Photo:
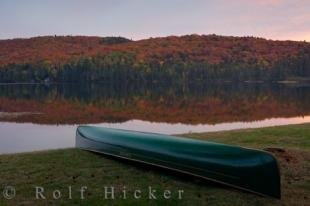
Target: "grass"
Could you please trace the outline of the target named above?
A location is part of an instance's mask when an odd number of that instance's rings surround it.
[[[252,129],[246,129],[227,131],[223,132],[201,133],[195,133],[182,135],[184,136],[211,141],[229,144],[245,146],[246,147],[251,147],[258,148],[262,149],[266,147],[281,147],[289,149],[304,150],[310,151],[310,122],[305,124],[293,125],[271,127]]]
[[[278,158],[281,167],[282,183],[282,199],[278,200],[270,198],[265,198],[213,183],[192,177],[138,164],[111,158],[93,153],[74,149],[68,149],[8,155],[0,155],[0,205],[211,205],[252,205],[307,205],[310,200],[310,124],[295,125],[211,133],[197,134],[187,134],[183,136],[262,149],[268,147],[282,147],[286,152],[274,153]],[[4,187],[9,185],[13,186],[17,189],[15,199],[6,200],[1,193]],[[114,186],[116,195],[114,200],[104,198],[104,186]],[[46,200],[36,200],[34,186],[44,186]],[[148,185],[156,190],[156,200],[148,199]],[[63,196],[59,199],[54,201],[52,192],[59,189]],[[79,190],[83,185],[88,187],[85,193],[85,199],[81,200]],[[137,200],[132,196],[136,189],[141,190],[141,199]],[[163,199],[164,190],[171,190],[171,199]],[[120,198],[124,186],[126,186],[127,200]],[[72,199],[68,199],[68,186],[72,186]],[[182,199],[178,199],[178,190],[184,190]]]

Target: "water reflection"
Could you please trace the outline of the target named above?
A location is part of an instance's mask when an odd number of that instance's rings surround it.
[[[159,122],[193,124],[212,124],[228,122],[262,120],[268,118],[304,116],[310,114],[310,87],[302,86],[289,86],[277,84],[272,85],[256,84],[230,84],[184,85],[165,85],[159,84],[141,85],[137,84],[128,85],[112,84],[54,84],[50,85],[34,84],[0,85],[0,112],[5,115],[0,115],[0,121],[27,122],[43,124],[76,124],[99,123],[105,122],[116,123],[128,121],[132,119],[136,119],[153,122]],[[23,113],[23,115],[8,115],[8,112]]]
[[[141,85],[137,84],[128,85],[98,84],[54,84],[50,85],[34,84],[0,84],[0,153],[12,153],[51,149],[74,147],[75,131],[77,124],[90,124],[108,127],[169,134],[178,134],[192,132],[206,132],[290,124],[306,122],[310,122],[310,87],[294,85],[288,86],[284,85],[242,84],[182,85],[165,85],[159,84]]]

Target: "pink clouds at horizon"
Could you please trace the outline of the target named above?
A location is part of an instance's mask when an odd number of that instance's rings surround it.
[[[122,36],[136,40],[152,37],[159,37],[172,35],[201,34],[215,34],[227,36],[252,36],[278,40],[287,40],[310,41],[310,0],[195,0],[191,1],[181,0],[93,0],[91,4],[83,0],[58,0],[44,1],[30,0],[26,1],[0,0],[0,39],[40,36],[47,35],[74,35],[97,36]]]

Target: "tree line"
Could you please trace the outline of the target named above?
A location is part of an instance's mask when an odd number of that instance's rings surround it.
[[[108,54],[91,57],[78,57],[67,63],[63,64],[52,64],[48,61],[41,61],[36,63],[14,64],[9,64],[0,68],[0,82],[4,83],[23,82],[118,82],[122,83],[134,81],[138,81],[142,83],[157,82],[175,82],[188,83],[218,81],[276,81],[289,79],[299,77],[310,77],[310,51],[303,51],[300,55],[290,56],[276,61],[271,65],[267,65],[262,61],[253,60],[253,62],[244,62],[242,60],[225,60],[216,64],[212,64],[205,61],[200,62],[167,57],[164,61],[153,58],[147,61],[138,59],[136,55],[128,52],[113,51]]]

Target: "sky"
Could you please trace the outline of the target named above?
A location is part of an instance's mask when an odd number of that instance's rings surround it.
[[[0,0],[0,39],[23,38],[48,35],[76,35],[99,36],[122,36],[136,40],[153,37],[174,35],[197,34],[215,34],[229,36],[255,36],[269,39],[286,40],[310,41],[310,0]]]

